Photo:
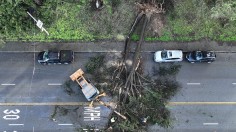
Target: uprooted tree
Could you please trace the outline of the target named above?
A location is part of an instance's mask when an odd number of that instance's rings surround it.
[[[127,95],[136,96],[136,97],[141,94],[140,93],[139,89],[141,89],[143,85],[141,81],[141,79],[144,79],[139,72],[141,57],[140,53],[144,38],[145,31],[147,26],[147,24],[150,20],[151,15],[155,13],[163,13],[165,12],[161,5],[164,3],[158,4],[156,4],[154,0],[146,1],[146,3],[136,3],[136,5],[138,9],[139,12],[133,24],[129,34],[127,38],[126,37],[126,42],[124,51],[124,55],[123,60],[121,63],[121,65],[118,70],[119,70],[118,74],[117,74],[116,78],[121,78],[119,77],[121,73],[128,69],[131,72],[128,72],[124,85],[121,90],[124,94],[124,97],[123,102],[125,102],[127,98]],[[125,63],[127,58],[130,45],[130,37],[134,30],[137,25],[142,18],[144,18],[144,21],[142,29],[140,36],[140,39],[136,47],[135,51],[131,68],[128,68],[127,63]],[[127,74],[127,71],[125,71],[126,72]]]
[[[163,13],[165,12],[163,8],[162,9],[162,4],[157,4],[153,1],[155,0],[149,0],[151,1],[146,1],[146,3],[136,3],[139,12],[133,24],[129,34],[128,35],[125,42],[124,56],[122,61],[119,66],[115,77],[116,79],[121,81],[122,82],[117,82],[122,84],[119,85],[120,96],[124,95],[124,97],[121,102],[126,102],[128,96],[138,97],[141,93],[140,90],[142,90],[144,85],[143,84],[141,80],[149,81],[143,77],[140,73],[141,67],[140,68],[141,57],[140,53],[144,38],[144,36],[147,24],[150,20],[151,15],[155,13]],[[144,22],[142,28],[140,39],[136,47],[131,67],[128,67],[126,61],[127,58],[129,53],[130,41],[130,37],[134,31],[135,28],[142,18],[144,18]],[[125,84],[123,80],[121,80],[122,74],[124,75],[125,73]]]
[[[149,120],[150,123],[157,123],[162,126],[166,127],[170,126],[170,119],[169,121],[170,112],[165,108],[165,104],[169,96],[166,98],[161,97],[161,92],[165,92],[161,89],[166,89],[162,86],[174,88],[172,87],[178,88],[178,83],[174,83],[166,82],[164,84],[155,82],[151,79],[143,76],[142,69],[141,51],[143,43],[145,33],[147,25],[150,21],[150,17],[154,14],[161,14],[166,11],[161,7],[165,2],[159,3],[153,0],[146,0],[140,3],[135,3],[138,9],[138,13],[127,37],[125,43],[125,47],[123,53],[123,57],[118,67],[115,71],[113,77],[113,91],[119,94],[118,99],[120,103],[117,108],[120,112],[127,116],[128,120],[124,120],[117,118],[118,123],[118,127],[113,125],[113,129],[119,129],[123,131],[131,131],[139,129],[143,125]],[[143,22],[141,31],[140,38],[136,46],[134,54],[132,60],[132,64],[130,67],[125,61],[130,57],[131,53],[129,52],[130,48],[130,38],[137,26],[141,21]],[[166,86],[166,84],[170,83],[172,86]]]
[[[117,107],[113,108],[114,112],[108,125],[108,130],[115,131],[135,131],[139,130],[146,129],[147,124],[154,124],[156,123],[163,127],[167,127],[171,126],[171,122],[170,113],[166,106],[167,102],[171,97],[175,95],[180,85],[175,81],[173,73],[178,73],[179,66],[172,65],[168,68],[164,67],[159,67],[159,71],[153,71],[155,77],[152,78],[143,74],[143,68],[142,66],[143,62],[141,56],[141,51],[145,34],[146,28],[152,19],[149,18],[156,16],[152,14],[162,14],[166,11],[162,8],[163,2],[158,4],[153,1],[144,1],[146,2],[136,3],[136,6],[138,10],[138,13],[131,27],[131,29],[126,39],[124,48],[123,55],[118,66],[105,67],[104,62],[104,56],[91,58],[91,63],[88,63],[86,66],[87,71],[95,76],[96,87],[100,88],[105,92],[114,97],[113,100],[118,102]],[[135,53],[130,52],[131,43],[130,42],[130,38],[134,31],[138,25],[142,26],[140,35],[140,39],[136,45]],[[127,63],[131,58],[132,64]],[[174,80],[170,80],[171,77]]]

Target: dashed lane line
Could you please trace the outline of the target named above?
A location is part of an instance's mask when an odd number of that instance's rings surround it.
[[[187,85],[200,85],[202,83],[187,83]]]
[[[69,126],[74,124],[57,124],[63,126],[64,125],[65,126]]]
[[[3,86],[14,86],[16,84],[0,84]]]
[[[203,125],[219,125],[219,123],[203,123]]]
[[[99,131],[99,129],[82,129],[85,131],[90,131],[88,130],[93,131]]]
[[[54,85],[59,86],[63,84],[57,83],[48,83],[49,86],[52,85],[50,86]]]
[[[10,126],[23,126],[25,124],[7,124]]]

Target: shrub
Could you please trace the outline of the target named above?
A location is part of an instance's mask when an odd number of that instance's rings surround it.
[[[172,64],[168,67],[161,66],[158,71],[158,74],[161,76],[172,75],[176,75],[178,73],[180,68],[181,68],[181,65],[174,65]]]
[[[86,71],[91,74],[93,74],[95,71],[96,70],[102,66],[104,62],[104,57],[106,56],[102,55],[101,56],[91,57],[87,63],[85,67],[86,67]]]

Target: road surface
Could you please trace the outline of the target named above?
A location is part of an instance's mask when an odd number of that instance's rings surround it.
[[[177,102],[177,105],[170,105],[169,108],[171,111],[174,119],[173,128],[167,129],[167,130],[154,126],[149,129],[149,131],[174,132],[197,132],[201,131],[208,132],[236,132],[236,67],[236,57],[234,53],[217,53],[217,59],[214,63],[210,64],[193,64],[185,62],[181,62],[182,68],[177,76],[177,80],[181,83],[182,87],[181,91],[174,97],[172,98],[171,102]]]
[[[228,103],[231,102],[236,102],[236,58],[234,53],[217,53],[217,61],[211,64],[192,64],[185,62],[178,63],[182,66],[177,78],[183,87],[181,90],[170,102],[177,102],[177,105],[170,105],[169,108],[171,110],[174,120],[173,129],[169,129],[167,130],[159,128],[156,126],[150,127],[149,131],[188,132],[208,131],[227,132],[236,130],[236,103]],[[44,66],[37,63],[35,58],[37,54],[31,53],[0,53],[0,103],[48,103],[53,102],[57,103],[64,102],[83,102],[87,100],[81,95],[79,89],[74,96],[68,95],[64,90],[62,85],[69,79],[69,75],[81,67],[83,68],[89,57],[98,55],[100,53],[77,53],[75,57],[75,62],[70,65],[58,65]],[[28,132],[37,131],[75,131],[76,126],[73,120],[67,118],[54,121],[49,118],[53,112],[55,105],[44,105],[40,106],[36,104],[35,105],[21,106],[10,106],[4,105],[0,107],[1,115],[0,125],[1,131],[16,131]],[[147,73],[152,74],[154,66],[158,68],[159,64],[153,62],[153,53],[143,53],[143,59],[145,64],[144,68]],[[11,115],[16,120],[8,120],[8,116],[5,115]],[[203,102],[209,102],[206,104]]]
[[[87,127],[81,125],[85,118],[90,119],[90,117],[85,116],[85,108],[88,104],[82,106],[77,102],[88,102],[85,98],[76,83],[77,89],[74,89],[74,94],[70,95],[65,92],[64,85],[65,82],[70,79],[69,76],[79,68],[84,68],[84,64],[87,62],[89,57],[98,55],[96,53],[92,54],[91,53],[75,54],[76,61],[72,64],[66,65],[41,65],[37,63],[37,53],[0,53],[0,106],[0,116],[2,117],[0,121],[0,131],[3,132],[57,132],[71,132],[76,131],[77,128],[82,129]],[[57,115],[55,120],[51,117],[57,104],[64,108],[70,109],[74,115]],[[104,117],[108,116],[109,111],[105,110],[102,106],[97,106],[101,108],[101,112],[97,113],[95,111],[94,115],[99,115],[105,122]],[[95,124],[100,121],[91,120],[90,122]],[[81,115],[76,114],[76,110],[80,110],[79,114]],[[10,106],[15,105],[17,106]]]

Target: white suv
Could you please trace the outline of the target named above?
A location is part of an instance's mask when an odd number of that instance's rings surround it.
[[[158,51],[154,53],[154,61],[157,62],[178,62],[183,60],[183,52],[180,50],[164,50],[162,51]]]

